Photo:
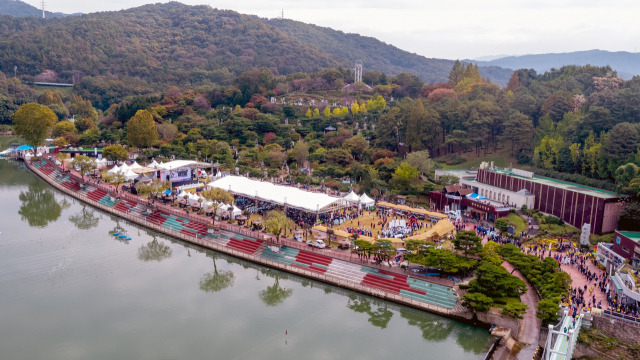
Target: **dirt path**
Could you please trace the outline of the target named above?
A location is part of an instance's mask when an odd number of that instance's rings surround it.
[[[536,317],[536,312],[538,300],[537,295],[532,287],[519,271],[514,271],[514,267],[509,263],[505,261],[502,266],[514,275],[526,282],[527,292],[521,296],[521,301],[528,306],[528,309],[524,315],[520,325],[518,340],[523,345],[520,351],[515,356],[516,359],[530,360],[533,356],[538,345],[541,322],[541,320]]]

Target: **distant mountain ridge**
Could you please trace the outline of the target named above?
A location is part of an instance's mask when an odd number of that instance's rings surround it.
[[[446,59],[427,58],[423,56],[403,50],[374,38],[351,33],[345,33],[341,31],[287,19],[273,18],[275,19],[261,19],[267,23],[276,27],[288,35],[325,52],[350,61],[363,60],[365,71],[370,70],[380,71],[392,75],[396,75],[402,72],[414,73],[427,83],[446,82],[455,61]],[[482,76],[501,86],[505,86],[514,71],[510,69],[503,69],[497,66],[490,65],[486,66],[479,65]]]
[[[42,10],[35,7],[22,1],[18,0],[0,0],[0,14],[10,15],[16,17],[26,17],[33,16],[38,18],[42,18]],[[65,17],[71,15],[58,12],[50,12],[45,10],[45,14],[46,18],[52,18]]]
[[[553,68],[558,69],[566,65],[582,65],[605,66],[609,65],[614,70],[622,77],[628,79],[640,74],[640,53],[623,52],[613,52],[595,49],[595,50],[580,51],[564,53],[554,53],[512,56],[503,57],[489,61],[466,60],[476,63],[480,66],[497,66],[512,69],[534,69],[538,73],[543,73]]]
[[[267,66],[281,75],[297,71],[312,71],[334,66],[351,67],[356,60],[363,60],[365,70],[375,70],[391,75],[407,72],[415,74],[427,83],[446,81],[454,62],[446,59],[432,59],[405,51],[373,38],[344,32],[286,19],[265,19],[254,16],[244,16],[239,22],[247,31],[232,30],[239,20],[223,20],[224,24],[213,30],[230,40],[235,35],[240,41],[223,43],[216,41],[218,37],[200,36],[201,41],[212,41],[216,49],[215,54],[218,59],[238,57],[234,60],[215,61],[235,73],[245,70],[251,66]],[[63,19],[64,23],[51,24],[47,22],[40,25],[68,39],[69,43],[60,46],[70,51],[53,51],[57,57],[72,53],[73,49],[68,46],[74,42],[92,46],[87,48],[92,61],[102,62],[101,66],[85,64],[81,70],[86,74],[96,74],[103,72],[122,74],[123,65],[113,66],[103,55],[114,52],[109,46],[93,40],[111,34],[122,43],[127,43],[135,37],[153,41],[166,36],[182,36],[164,26],[153,32],[155,38],[147,36],[147,29],[130,28],[128,19],[122,19],[133,13],[155,19],[167,19],[166,11],[173,15],[172,25],[177,23],[176,19],[180,19],[180,26],[190,28],[197,34],[200,30],[200,24],[203,20],[200,15],[192,16],[193,25],[184,15],[193,13],[195,7],[173,2],[166,4],[154,4],[122,11],[97,13],[79,16],[85,20]],[[17,17],[41,17],[41,11],[31,5],[15,0],[0,0],[0,12]],[[481,75],[504,87],[513,71],[493,66],[480,67]],[[250,22],[249,18],[280,30],[279,34],[267,34],[267,44],[250,40],[244,35],[260,26]],[[295,66],[290,58],[284,63],[262,57],[267,54],[276,55],[277,51],[262,51],[263,44],[282,48],[277,58],[299,56],[304,64]],[[31,63],[30,69],[42,71],[42,65],[63,74],[70,70],[54,64],[55,58],[37,55],[50,63]],[[100,27],[106,34],[87,33],[88,38],[78,38],[75,32],[84,32],[87,27],[96,27],[96,22],[101,23]],[[222,10],[207,8],[204,12],[218,12],[204,17],[216,23],[222,15]],[[124,22],[126,36],[113,32],[114,28],[107,23]],[[13,58],[12,54],[0,55],[0,68],[13,68],[9,63],[2,64],[2,58]],[[148,28],[156,28],[159,24],[140,18],[140,23],[145,23]],[[29,37],[32,29],[29,25],[22,35],[15,38]],[[0,30],[0,34],[10,39],[14,37],[11,31],[3,34]],[[272,30],[259,29],[259,38]],[[192,46],[205,47],[211,44],[198,44],[188,41]],[[20,46],[12,46],[1,50],[17,49],[26,50]],[[126,71],[126,75],[141,76],[135,71]],[[186,9],[184,14],[175,13],[176,8]],[[43,35],[36,33],[36,42],[40,42]],[[8,22],[15,31],[19,30],[15,23]],[[161,56],[167,61],[172,61],[171,56]],[[79,60],[63,59],[68,64]],[[148,68],[157,68],[155,60]],[[66,14],[50,15],[46,14],[49,18]],[[298,47],[298,56],[292,51]],[[208,71],[215,70],[210,66],[206,66]],[[284,36],[287,40],[276,40]],[[82,58],[88,54],[77,54]],[[297,46],[288,43],[299,42]],[[248,34],[254,39],[256,34]],[[125,63],[137,62],[133,59]],[[246,55],[254,58],[249,60]],[[234,45],[240,45],[244,50]]]

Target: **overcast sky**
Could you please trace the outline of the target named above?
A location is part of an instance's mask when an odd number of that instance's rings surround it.
[[[577,51],[595,49],[637,52],[640,45],[640,1],[634,0],[394,0],[212,0],[181,0],[184,4],[197,5],[205,4],[220,9],[228,9],[269,18],[279,17],[284,8],[284,17],[348,32],[374,37],[405,50],[429,57],[453,59],[474,58],[491,55],[514,55]],[[114,0],[106,1],[84,0],[45,0],[47,11],[70,13],[120,10],[149,3],[168,2],[160,0]],[[40,8],[40,0],[24,0],[30,4]]]

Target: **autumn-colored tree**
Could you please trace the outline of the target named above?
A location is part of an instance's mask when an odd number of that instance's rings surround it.
[[[138,110],[134,116],[127,122],[127,140],[130,145],[138,148],[142,147],[144,148],[149,147],[156,143],[158,139],[158,134],[155,122],[154,122],[152,114],[146,110]]]
[[[22,136],[29,145],[35,147],[45,145],[44,141],[49,135],[51,127],[56,123],[57,118],[55,114],[52,110],[45,106],[33,103],[23,104],[13,115],[14,131],[17,135]]]
[[[84,181],[84,175],[89,172],[95,169],[97,165],[95,161],[91,158],[85,155],[77,155],[72,161],[70,165],[77,168],[82,176],[82,180]]]
[[[130,157],[126,149],[119,145],[110,145],[103,148],[103,152],[102,153],[104,158],[110,161],[125,161]]]
[[[63,135],[64,134],[74,134],[78,132],[74,123],[68,120],[62,120],[64,121],[57,122],[53,127],[52,132],[52,136],[54,137],[58,137]]]
[[[306,110],[305,116],[307,118],[311,118],[312,116],[312,111],[310,108]]]
[[[290,219],[286,215],[283,211],[273,210],[268,213],[266,217],[265,224],[265,229],[270,233],[276,236],[276,240],[279,241],[279,237],[285,229],[294,227],[295,223]]]
[[[222,189],[218,188],[213,188],[201,192],[201,196],[208,200],[212,202],[211,208],[213,212],[213,225],[215,225],[215,218],[218,210],[221,206],[228,205],[233,205],[234,199],[232,194]]]
[[[331,117],[331,108],[328,106],[326,106],[323,111],[323,116],[328,119],[329,118]]]

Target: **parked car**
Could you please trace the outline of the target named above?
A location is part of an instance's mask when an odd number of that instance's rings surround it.
[[[315,243],[311,240],[307,240],[306,243],[308,246],[313,246],[313,243]]]
[[[345,243],[341,243],[338,245],[338,249],[345,250],[349,249],[350,245]]]
[[[313,242],[312,246],[317,248],[322,249],[326,247],[326,244],[321,240],[315,240],[315,242]]]
[[[400,248],[396,249],[397,253],[404,254],[410,254],[411,252],[411,251],[404,248]]]

